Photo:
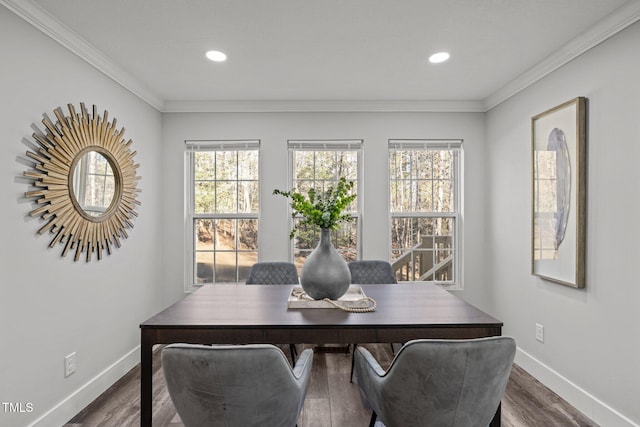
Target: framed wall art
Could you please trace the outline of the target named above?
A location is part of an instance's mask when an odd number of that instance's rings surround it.
[[[551,281],[577,288],[585,288],[585,260],[586,252],[585,243],[586,221],[586,98],[579,97],[532,117],[532,274]]]

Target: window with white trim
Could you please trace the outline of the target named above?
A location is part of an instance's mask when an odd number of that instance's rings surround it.
[[[304,194],[313,187],[316,191],[325,191],[328,187],[336,185],[339,179],[344,178],[348,181],[354,181],[353,191],[360,195],[360,187],[359,183],[362,140],[333,140],[311,141],[289,140],[288,145],[291,163],[291,186]],[[359,255],[359,225],[360,209],[359,197],[357,197],[348,211],[353,217],[353,221],[341,224],[339,229],[332,232],[332,243],[345,260],[349,261],[357,259]],[[297,232],[293,240],[292,249],[293,258],[297,267],[301,268],[306,258],[317,245],[320,237],[320,230],[315,227],[305,227]]]
[[[187,209],[186,234],[188,242],[188,271],[190,286],[211,283],[236,283],[244,281],[249,268],[257,261],[258,250],[257,245],[259,209],[259,141],[186,141],[187,173]]]
[[[400,281],[422,281],[440,284],[452,288],[462,288],[460,271],[461,257],[461,164],[462,140],[389,140],[389,162],[391,229],[391,258],[396,277]]]

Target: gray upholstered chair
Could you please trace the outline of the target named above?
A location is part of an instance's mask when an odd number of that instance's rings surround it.
[[[258,262],[253,265],[249,271],[245,282],[247,285],[254,284],[281,285],[295,285],[299,284],[298,274],[296,266],[290,262]],[[292,361],[295,363],[297,355],[297,351],[294,344],[290,344],[290,350]]]
[[[285,355],[278,347],[268,344],[210,346],[189,344],[170,344],[162,350],[162,364],[169,394],[185,427],[219,426],[232,427],[249,427],[253,426],[288,427],[295,426],[301,412],[309,383],[313,359],[313,350],[307,349],[302,352],[294,368],[290,367]]]
[[[348,265],[351,275],[351,284],[395,284],[397,281],[390,263],[382,260],[358,260],[349,262]],[[352,382],[354,369],[356,343],[353,346],[352,360],[350,378],[350,382]],[[392,353],[395,347],[391,344]]]
[[[391,264],[389,262],[381,260],[360,260],[348,262],[348,264],[351,275],[351,284],[382,284],[397,283]]]
[[[288,262],[258,262],[251,267],[247,275],[245,283],[248,284],[299,284],[298,274],[295,264]]]
[[[515,341],[509,337],[492,337],[470,340],[413,340],[404,345],[385,372],[368,350],[358,346],[356,357],[356,377],[363,396],[373,411],[370,427],[378,416],[386,427],[433,426],[477,427],[489,425],[499,405],[509,377],[516,349]]]

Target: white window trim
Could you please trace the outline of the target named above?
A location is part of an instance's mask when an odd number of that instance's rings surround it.
[[[356,199],[357,211],[351,215],[356,218],[357,223],[356,228],[357,235],[356,244],[356,255],[357,259],[361,259],[362,249],[362,198],[364,185],[362,181],[363,159],[363,152],[362,148],[364,143],[363,139],[342,139],[320,140],[297,140],[287,140],[288,154],[289,158],[287,176],[288,183],[290,190],[294,185],[294,151],[357,151],[357,189],[358,191]],[[290,262],[295,262],[295,250],[293,238],[290,242],[290,248],[288,256]],[[293,219],[291,216],[291,208],[289,204],[288,210],[289,214],[289,229],[293,228]]]
[[[195,274],[194,267],[195,263],[192,256],[195,251],[195,242],[193,230],[193,220],[200,218],[227,218],[228,214],[196,214],[193,209],[195,194],[193,163],[193,153],[201,151],[212,151],[247,150],[258,149],[258,163],[260,166],[260,140],[185,140],[184,158],[185,164],[185,198],[184,221],[185,238],[184,245],[184,292],[190,293],[200,288],[203,284],[195,283]],[[256,214],[250,214],[236,213],[233,217],[240,218],[260,218],[260,206]],[[260,187],[260,176],[258,176],[259,185]]]
[[[395,213],[390,210],[389,225],[391,225],[393,217],[410,217],[433,218],[450,217],[455,219],[456,225],[454,232],[454,242],[456,249],[455,253],[454,272],[455,279],[453,283],[445,282],[441,283],[436,281],[434,283],[446,289],[453,290],[464,290],[464,284],[463,266],[464,258],[463,244],[464,224],[464,205],[463,201],[464,181],[464,152],[462,139],[390,139],[388,142],[388,152],[390,153],[394,150],[410,150],[423,149],[432,150],[440,148],[449,150],[454,149],[458,151],[458,156],[455,186],[455,199],[454,204],[458,207],[456,213],[443,213],[429,212],[425,213],[407,212],[399,212]],[[390,170],[390,156],[388,156],[388,170]],[[389,197],[389,203],[391,203],[391,197]],[[391,178],[389,175],[389,185]],[[391,227],[388,232],[391,233]]]

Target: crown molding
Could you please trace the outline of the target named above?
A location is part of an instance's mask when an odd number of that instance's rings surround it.
[[[256,100],[252,101],[166,101],[162,112],[171,113],[232,112],[236,113],[293,112],[485,112],[483,101],[428,101],[406,100],[389,101],[381,100],[285,100],[263,101]]]
[[[640,2],[632,0],[625,4],[531,69],[506,84],[483,100],[440,101],[436,100],[371,100],[277,100],[267,101],[257,100],[235,101],[165,101],[136,78],[123,69],[68,27],[62,23],[32,0],[0,0],[2,5],[59,43],[160,112],[174,113],[199,112],[487,112],[520,92],[587,51],[626,28],[640,19]]]
[[[0,0],[1,4],[39,30],[75,54],[138,97],[160,111],[164,101],[145,86],[137,79],[119,66],[67,26],[59,21],[40,6],[31,0]]]
[[[640,1],[629,1],[589,29],[565,45],[553,54],[523,74],[508,83],[485,99],[485,111],[488,111],[520,92],[564,65],[616,34],[636,22],[640,19]]]

